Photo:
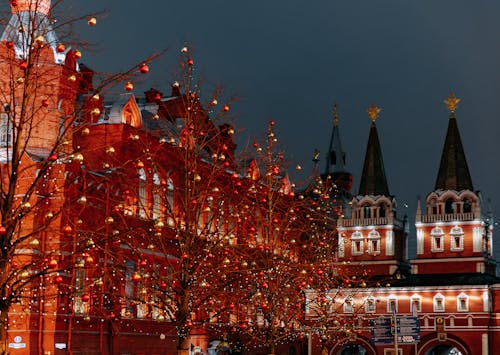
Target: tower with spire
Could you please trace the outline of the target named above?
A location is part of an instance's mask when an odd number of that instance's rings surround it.
[[[52,27],[51,0],[11,0],[11,16],[0,38],[0,90],[2,97],[0,104],[2,119],[0,130],[0,146],[4,148],[12,144],[12,136],[6,132],[9,121],[20,122],[20,141],[26,142],[26,150],[34,160],[39,160],[47,157],[61,140],[65,140],[68,148],[71,142],[70,121],[74,114],[74,104],[78,89],[78,78],[77,51],[65,46],[60,40]]]
[[[449,273],[478,273],[495,274],[495,263],[492,257],[492,220],[483,206],[480,192],[474,190],[457,123],[455,112],[460,99],[451,94],[444,102],[450,111],[449,120],[439,168],[434,190],[427,195],[424,209],[419,202],[416,213],[417,257],[412,262],[412,273],[417,274],[424,274],[441,273],[444,269]]]
[[[366,110],[372,121],[358,194],[351,199],[351,216],[347,218],[339,218],[338,222],[339,240],[339,261],[350,261],[351,265],[369,267],[372,275],[390,275],[406,273],[408,268],[406,250],[406,239],[405,222],[396,216],[396,199],[390,195],[384,167],[382,153],[376,125],[376,121],[381,111],[377,106],[372,105]]]
[[[342,147],[339,128],[339,117],[336,103],[333,108],[333,127],[328,150],[326,157],[326,163],[324,172],[319,176],[324,183],[333,185],[331,191],[335,191],[336,206],[337,206],[339,215],[348,216],[350,213],[349,205],[348,203],[351,197],[351,192],[353,180],[352,174],[347,170],[346,163],[346,154]],[[319,160],[319,154],[315,154],[313,161],[317,164]]]

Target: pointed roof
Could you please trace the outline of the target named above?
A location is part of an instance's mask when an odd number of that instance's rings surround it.
[[[367,111],[372,120],[366,152],[359,190],[359,195],[380,195],[389,196],[389,191],[383,161],[381,148],[375,122],[381,109],[374,105],[367,109]]]
[[[51,7],[51,0],[18,0],[15,6],[11,5],[11,9],[12,15],[1,36],[0,41],[5,42],[13,42],[16,55],[19,58],[27,58],[30,46],[35,42],[42,42],[50,46],[54,54],[55,62],[59,64],[64,63],[65,58],[65,54],[69,49],[63,53],[59,53],[56,49],[59,43],[59,39],[52,27],[49,19],[49,15]]]
[[[457,123],[455,115],[455,110],[460,100],[452,93],[447,100],[444,101],[447,105],[450,111],[450,116],[444,145],[438,174],[435,186],[435,190],[453,190],[458,191],[465,190],[469,190],[473,191],[473,186],[464,151]]]
[[[339,122],[339,118],[337,110],[337,105],[335,104],[333,109],[334,117],[334,122],[328,151],[326,159],[326,163],[325,176],[334,173],[347,172],[345,165],[345,153],[342,149],[339,130],[338,124]]]

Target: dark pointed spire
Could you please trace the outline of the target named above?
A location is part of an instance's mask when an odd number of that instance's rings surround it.
[[[339,130],[339,118],[337,110],[337,106],[335,103],[333,110],[334,119],[333,122],[333,127],[329,147],[326,158],[326,167],[325,172],[322,176],[324,179],[328,177],[330,179],[340,188],[345,190],[346,192],[350,192],[352,185],[352,175],[346,170],[346,155],[342,148]]]
[[[333,128],[326,160],[327,160],[326,165],[325,174],[330,174],[340,172],[346,172],[345,167],[345,153],[342,149],[340,137],[338,124],[339,122],[339,118],[337,110],[337,106],[335,103],[333,110],[334,117]]]
[[[372,121],[365,158],[361,180],[359,190],[359,195],[382,195],[389,196],[389,192],[382,155],[379,139],[375,122],[381,109],[373,104],[366,110]]]
[[[452,190],[458,191],[467,189],[473,191],[473,187],[471,178],[466,159],[455,116],[455,110],[460,100],[452,93],[444,102],[448,107],[450,111],[450,115],[447,132],[443,149],[441,159],[438,175],[436,180],[435,189]]]

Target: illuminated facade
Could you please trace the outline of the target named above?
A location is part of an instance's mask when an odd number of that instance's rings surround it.
[[[500,279],[496,278],[492,249],[492,227],[491,212],[484,209],[480,193],[473,188],[455,116],[455,109],[459,100],[451,94],[445,102],[451,111],[435,188],[427,196],[424,208],[419,201],[416,213],[416,258],[409,260],[406,253],[408,230],[408,218],[397,219],[395,199],[389,193],[375,121],[380,110],[373,106],[367,110],[372,120],[368,144],[359,191],[351,200],[351,214],[338,219],[339,245],[339,261],[357,267],[363,267],[378,285],[370,285],[365,289],[347,290],[346,294],[353,294],[346,317],[354,320],[360,331],[345,338],[345,343],[337,344],[329,349],[330,354],[395,354],[395,346],[390,339],[377,339],[369,319],[398,317],[405,318],[419,317],[420,321],[420,341],[413,343],[414,338],[407,337],[396,346],[400,354],[493,354],[500,343],[498,320]]]

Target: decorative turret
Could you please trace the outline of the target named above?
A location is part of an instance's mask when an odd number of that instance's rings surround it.
[[[333,121],[333,128],[326,160],[326,166],[324,174],[321,176],[323,180],[329,179],[334,182],[334,183],[343,195],[349,195],[352,187],[352,174],[347,171],[346,166],[346,155],[342,148],[339,129],[339,117],[336,103],[333,109],[334,120]]]
[[[60,44],[57,36],[51,25],[49,17],[51,6],[51,0],[18,0],[11,3],[11,9],[12,15],[0,39],[3,42],[11,42],[15,48],[16,57],[27,59],[30,47],[34,44],[47,45],[53,50],[55,63],[64,64],[66,55],[68,49],[57,48]]]
[[[359,192],[351,201],[351,218],[342,218],[338,220],[339,240],[339,258],[350,260],[352,265],[364,265],[371,268],[373,275],[399,275],[406,274],[409,270],[406,253],[406,235],[404,221],[397,219],[395,215],[396,205],[395,199],[390,195],[383,162],[382,153],[375,122],[382,110],[376,106],[372,104],[366,111],[372,121],[364,163]]]
[[[419,206],[416,215],[417,245],[417,259],[412,262],[412,272],[421,274],[442,272],[444,267],[450,273],[484,273],[495,274],[495,264],[492,258],[492,223],[481,211],[481,196],[479,192],[474,190],[459,132],[455,112],[460,100],[452,93],[444,102],[450,111],[449,122],[434,191],[429,194],[426,199],[426,207],[423,212]]]

